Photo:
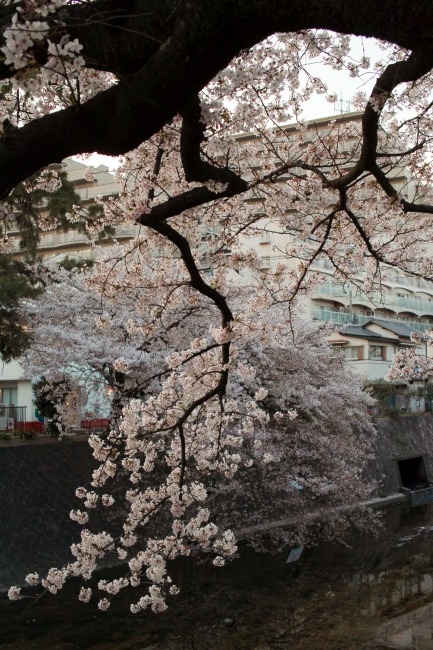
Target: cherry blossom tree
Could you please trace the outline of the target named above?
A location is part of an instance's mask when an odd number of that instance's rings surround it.
[[[413,380],[420,380],[425,381],[433,376],[433,358],[429,355],[428,350],[433,344],[432,330],[428,330],[423,334],[413,332],[411,337],[413,341],[418,344],[424,343],[425,347],[425,354],[420,350],[419,345],[416,347],[406,348],[399,351],[393,356],[393,363],[387,374],[386,379],[389,381],[395,381],[402,380],[406,381]]]
[[[99,602],[99,608],[108,609],[111,599],[120,589],[145,583],[148,592],[132,604],[134,613],[146,607],[163,612],[167,595],[177,593],[168,572],[167,561],[197,553],[221,567],[236,551],[238,537],[255,537],[266,521],[273,524],[273,542],[305,544],[320,535],[341,537],[349,524],[370,525],[375,518],[358,507],[374,488],[367,469],[374,443],[374,430],[365,413],[372,401],[324,339],[325,326],[300,320],[294,303],[274,300],[281,290],[275,283],[270,298],[269,281],[263,286],[258,278],[227,280],[223,292],[236,314],[228,333],[219,326],[218,311],[206,300],[194,295],[176,257],[166,258],[166,285],[153,285],[162,258],[150,259],[133,241],[134,251],[119,246],[104,250],[104,258],[87,272],[47,271],[47,292],[25,305],[34,325],[34,341],[26,356],[29,372],[43,374],[48,387],[67,375],[86,388],[110,387],[114,396],[111,428],[107,437],[93,436],[89,440],[99,464],[89,485],[76,490],[85,507],[71,511],[71,517],[84,526],[80,542],[72,548],[76,560],[61,569],[52,569],[41,584],[54,593],[69,576],[80,575],[89,579],[99,557],[114,554],[128,562],[126,577],[97,585],[106,594]],[[91,534],[92,512],[98,506],[119,509],[115,532]],[[231,344],[226,378],[219,358],[222,346]],[[87,586],[80,590],[80,599],[89,600],[93,589]],[[148,311],[151,301],[158,301],[158,316]],[[105,289],[101,294],[100,277],[106,277]],[[58,411],[66,428],[68,415]],[[32,584],[38,581],[33,574],[27,579]],[[62,388],[59,405],[66,401]]]
[[[48,296],[50,322],[40,319],[39,344],[58,355],[53,335],[66,342],[62,364],[112,385],[120,401],[108,436],[90,439],[99,466],[90,485],[77,491],[85,506],[71,515],[86,527],[72,551],[76,559],[63,569],[52,569],[41,584],[55,593],[70,575],[90,579],[99,558],[111,551],[130,563],[127,577],[98,586],[108,594],[98,604],[104,610],[119,589],[145,582],[148,590],[131,608],[163,611],[167,594],[177,592],[167,573],[167,561],[198,551],[219,565],[236,552],[236,538],[225,507],[248,473],[288,500],[299,525],[296,540],[308,537],[312,502],[336,532],[349,522],[339,509],[338,495],[362,497],[368,489],[361,480],[368,454],[370,431],[355,380],[351,389],[338,359],[333,359],[315,329],[297,322],[295,300],[318,280],[312,269],[320,257],[327,257],[338,278],[358,278],[367,293],[391,266],[433,280],[430,254],[432,199],[428,171],[431,155],[431,69],[433,65],[431,26],[433,8],[427,0],[412,7],[401,0],[377,2],[239,0],[235,2],[136,0],[120,4],[111,0],[3,2],[0,13],[3,133],[0,142],[0,195],[5,199],[18,183],[65,156],[93,152],[125,156],[118,171],[119,197],[104,202],[99,225],[92,219],[91,230],[130,220],[140,229],[128,247],[110,250],[85,278],[59,276],[48,292],[63,293],[86,311],[82,332],[67,327]],[[346,70],[355,77],[376,75],[371,94],[354,99],[363,116],[359,122],[336,120],[312,139],[301,109],[309,98],[320,95],[334,101],[323,76],[312,73],[311,63],[319,62],[333,70]],[[91,531],[87,511],[98,505],[111,508],[115,496],[108,490],[120,475],[132,484],[125,491],[126,515],[120,535]],[[249,244],[264,228],[279,235],[281,263],[267,272]],[[382,57],[374,66],[365,55],[354,59],[349,36],[380,38]],[[394,182],[402,168],[409,170],[407,187]],[[281,125],[288,119],[298,125],[295,133]],[[80,599],[90,600],[90,587],[82,587]],[[225,495],[211,508],[213,491]],[[246,499],[245,512],[251,512],[253,500]]]

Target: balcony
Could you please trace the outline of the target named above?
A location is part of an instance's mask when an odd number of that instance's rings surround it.
[[[312,290],[312,297],[316,296],[332,296],[346,299],[347,301],[368,303],[373,306],[380,306],[385,307],[389,305],[394,304],[393,297],[389,296],[382,292],[376,291],[367,295],[357,287],[352,285],[332,284],[326,283]],[[433,302],[430,307],[433,313]]]
[[[334,265],[326,258],[319,258],[314,260],[312,264],[312,268],[315,269],[321,269],[330,271],[334,271],[335,269]]]
[[[323,296],[330,296],[344,298],[349,299],[349,293],[343,289],[343,286],[339,285],[323,284],[322,286],[315,288],[312,292],[312,298],[316,295]]]
[[[397,297],[395,299],[395,303],[397,306],[410,308],[411,309],[416,309],[417,311],[424,312],[433,313],[433,301],[424,301],[420,299]]]
[[[52,233],[44,235],[41,237],[39,245],[40,248],[48,248],[66,245],[75,244],[89,244],[90,240],[85,234],[74,231],[63,233]]]
[[[313,310],[312,314],[313,320],[327,321],[331,321],[337,324],[342,325],[347,323],[351,319],[353,315],[348,312],[343,312],[327,310],[320,310]],[[362,321],[357,321],[360,323]]]
[[[16,425],[19,421],[21,423],[26,421],[26,406],[19,406],[0,404],[0,432],[8,431],[13,432]]]
[[[400,311],[404,309],[416,310],[417,312],[427,314],[433,314],[433,296],[431,301],[408,297],[397,296],[378,291],[369,294],[365,294],[355,287],[347,290],[341,285],[334,285],[327,283],[315,288],[312,292],[312,298],[330,296],[338,298],[342,298],[352,302],[362,302],[377,308],[390,308],[394,311]]]
[[[325,321],[327,322],[331,321],[338,325],[346,324],[356,315],[356,325],[362,325],[374,318],[380,319],[380,317],[369,316],[360,314],[355,314],[348,312],[341,312],[337,311],[316,309],[312,311],[312,316],[313,320]],[[403,323],[414,330],[412,331],[424,332],[429,329],[433,328],[431,324],[427,323],[423,323],[416,321],[412,321],[396,319],[389,319],[391,318],[385,320],[391,320],[397,323]]]
[[[41,236],[38,247],[41,249],[46,249],[62,247],[73,247],[82,245],[89,246],[98,238],[94,237],[90,237],[83,233],[72,230],[67,232],[59,232],[53,231]],[[130,225],[119,225],[115,227],[115,231],[114,238],[130,238],[135,237],[139,230],[139,226],[132,224]],[[15,250],[20,250],[18,238],[15,242]]]
[[[403,286],[408,286],[433,291],[433,283],[430,281],[423,278],[413,277],[399,276],[395,276],[385,280],[388,282],[396,285]]]

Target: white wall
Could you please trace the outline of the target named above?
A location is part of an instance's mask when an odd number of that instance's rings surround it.
[[[35,407],[33,401],[33,397],[32,386],[30,380],[24,380],[18,382],[18,402],[17,406],[26,406],[26,421],[33,421],[36,419],[35,414]]]
[[[31,381],[26,372],[16,360],[11,362],[0,365],[0,387],[5,384],[16,384],[17,388],[17,404],[14,406],[22,407],[26,407],[26,417],[27,421],[34,421],[35,419],[32,388]]]

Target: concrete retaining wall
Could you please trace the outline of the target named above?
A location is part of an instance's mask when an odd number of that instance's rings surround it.
[[[433,414],[423,414],[425,415],[404,416],[397,418],[379,418],[376,422],[378,433],[376,448],[376,456],[371,472],[377,477],[381,484],[381,494],[389,494],[399,490],[401,484],[398,466],[398,460],[404,458],[422,454],[429,481],[433,482]]]
[[[69,511],[80,506],[74,494],[77,487],[88,482],[94,465],[90,449],[86,441],[55,441],[48,440],[45,444],[35,441],[17,445],[12,443],[2,442],[0,446],[0,590],[14,584],[21,584],[25,575],[36,570],[42,574],[52,566],[59,566],[70,559],[69,547],[78,537],[80,527],[69,519]],[[423,455],[428,477],[433,483],[433,414],[416,416],[407,416],[396,419],[386,418],[377,420],[378,433],[376,458],[370,470],[381,482],[381,496],[399,491],[400,483],[397,459],[417,455]]]
[[[0,589],[21,582],[26,574],[36,570],[42,573],[51,567],[71,559],[69,548],[71,543],[77,539],[80,527],[69,519],[70,509],[78,507],[79,502],[74,493],[76,488],[89,480],[94,464],[87,441],[48,441],[45,445],[37,442],[20,445],[1,445],[0,450]]]

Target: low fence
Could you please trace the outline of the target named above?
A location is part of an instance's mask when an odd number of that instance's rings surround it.
[[[109,426],[109,418],[102,418],[100,419],[93,419],[81,420],[80,427],[81,425],[81,429],[107,429]]]
[[[33,433],[40,434],[44,432],[44,424],[38,421],[14,421],[14,432],[23,433]]]
[[[14,420],[10,418],[2,429],[0,428],[0,432],[3,431],[7,434],[13,435],[17,435],[31,434],[40,435],[45,433],[45,424],[38,421],[34,421]],[[102,430],[108,429],[110,420],[107,418],[100,418],[98,419],[84,419],[80,421],[79,429],[87,431]]]

